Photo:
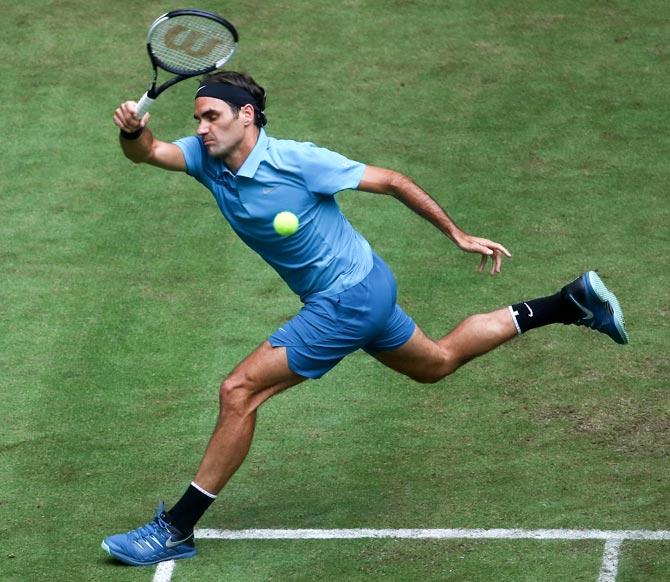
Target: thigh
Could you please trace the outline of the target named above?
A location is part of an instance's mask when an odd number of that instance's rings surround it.
[[[291,370],[288,363],[286,348],[282,347],[273,347],[268,341],[264,341],[261,345],[245,358],[231,373],[228,378],[234,380],[238,385],[243,385],[246,390],[252,393],[258,393],[267,391],[272,395],[307,379]]]
[[[448,369],[448,362],[444,352],[435,342],[426,336],[417,325],[410,339],[403,345],[396,349],[371,354],[379,361],[390,368],[420,382],[432,382],[443,377]]]

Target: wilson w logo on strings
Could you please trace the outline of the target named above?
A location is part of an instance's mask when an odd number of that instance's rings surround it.
[[[169,29],[166,33],[163,40],[165,45],[169,48],[185,53],[192,57],[203,57],[212,53],[221,42],[219,39],[212,38],[197,30],[192,30],[180,25],[176,25]]]

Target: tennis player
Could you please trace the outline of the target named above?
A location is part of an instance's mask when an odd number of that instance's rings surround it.
[[[479,272],[485,270],[490,259],[490,274],[496,275],[509,251],[499,243],[464,232],[430,196],[406,176],[392,170],[363,164],[312,144],[272,138],[265,133],[265,91],[248,74],[226,71],[205,77],[196,93],[194,112],[198,133],[171,143],[157,140],[147,126],[148,114],[140,120],[135,117],[136,103],[128,100],[115,111],[114,121],[121,131],[120,144],[124,155],[134,162],[188,173],[212,192],[221,211],[239,237],[272,267],[305,304],[296,316],[276,330],[229,374],[220,387],[220,409],[217,422],[196,475],[180,500],[167,513],[161,503],[152,522],[130,532],[106,537],[101,546],[112,556],[128,564],[143,565],[195,556],[194,526],[244,460],[250,447],[258,407],[272,396],[307,379],[320,378],[351,352],[362,349],[385,365],[419,382],[437,382],[465,363],[534,328],[557,323],[589,326],[623,345],[629,341],[618,299],[608,290],[595,272],[589,271],[554,294],[466,318],[452,332],[437,340],[429,339],[396,302],[396,283],[391,270],[342,214],[333,195],[343,190],[352,189],[392,196],[434,225],[463,251],[480,255]],[[283,238],[272,229],[273,217],[281,211],[290,211],[300,219],[297,233]]]

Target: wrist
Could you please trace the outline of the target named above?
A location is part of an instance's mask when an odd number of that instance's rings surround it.
[[[122,139],[129,140],[135,140],[139,138],[142,134],[144,130],[144,127],[140,127],[140,128],[132,132],[127,132],[122,129],[120,131],[120,136]]]
[[[447,236],[453,241],[456,246],[461,247],[465,240],[467,236],[462,230],[456,227],[450,226],[452,227],[447,228],[446,231]]]

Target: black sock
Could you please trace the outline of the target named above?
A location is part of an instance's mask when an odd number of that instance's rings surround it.
[[[524,302],[515,304],[510,307],[510,311],[513,317],[518,333],[523,333],[535,328],[555,323],[569,324],[575,321],[581,313],[571,300],[566,299],[561,291],[553,295]]]
[[[188,534],[192,532],[195,525],[216,498],[216,496],[206,493],[192,483],[188,488],[182,497],[166,515],[166,520],[184,534]]]

